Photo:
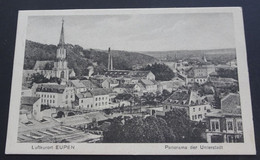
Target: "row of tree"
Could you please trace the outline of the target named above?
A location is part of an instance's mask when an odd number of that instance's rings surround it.
[[[189,117],[184,109],[173,109],[173,111],[166,113],[165,117],[161,117],[149,116],[145,118],[139,117],[135,117],[127,119],[123,119],[122,117],[118,117],[112,120],[111,124],[108,130],[104,132],[104,137],[103,142],[106,143],[162,143],[185,142],[206,142],[202,137],[202,133],[205,132],[205,126],[200,123],[196,124],[189,120]],[[122,122],[125,121],[125,123]]]

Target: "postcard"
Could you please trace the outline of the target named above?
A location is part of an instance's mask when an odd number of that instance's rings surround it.
[[[172,8],[150,9],[107,9],[85,10],[51,10],[19,11],[10,104],[10,108],[6,146],[6,154],[59,154],[114,155],[249,155],[256,154],[246,50],[243,24],[242,9],[238,7],[220,8]]]

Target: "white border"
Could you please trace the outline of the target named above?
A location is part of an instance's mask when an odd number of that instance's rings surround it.
[[[242,13],[242,9],[238,7],[229,7],[223,8],[175,8],[153,9],[116,9],[82,10],[51,10],[19,11],[17,32],[15,52],[13,72],[12,88],[11,92],[9,118],[6,146],[5,154],[92,154],[98,155],[103,154],[109,155],[114,154],[122,155],[126,154],[143,155],[220,155],[256,155],[253,123],[252,112],[247,60]],[[62,16],[69,15],[108,15],[131,14],[165,14],[168,13],[233,13],[234,19],[234,26],[237,56],[238,69],[240,93],[242,110],[242,115],[244,135],[244,143],[239,144],[237,143],[230,144],[224,143],[217,144],[211,143],[184,143],[180,144],[176,143],[167,144],[161,143],[150,143],[146,144],[142,143],[123,143],[117,144],[111,143],[106,144],[102,143],[98,144],[91,144],[84,143],[71,144],[76,148],[72,150],[63,149],[63,150],[54,149],[48,150],[33,150],[32,147],[37,145],[46,146],[60,146],[63,144],[43,143],[39,144],[35,143],[17,143],[18,123],[19,116],[20,96],[21,91],[24,55],[27,23],[28,16],[45,16],[58,15]],[[193,149],[183,150],[165,149],[165,145],[176,146],[196,146],[200,147],[200,145],[213,146],[223,146],[223,150],[209,150],[203,149],[191,150]]]

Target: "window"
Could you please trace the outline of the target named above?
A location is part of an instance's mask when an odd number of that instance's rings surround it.
[[[219,121],[217,120],[211,120],[211,130],[214,131],[220,131],[219,126]]]
[[[201,108],[199,106],[199,111],[201,111]]]
[[[73,95],[71,95],[71,98],[73,98]]]
[[[233,130],[233,122],[232,121],[228,121],[227,124],[227,130],[230,130],[228,131]]]
[[[193,108],[193,112],[195,112],[195,108]]]
[[[88,103],[87,108],[89,108],[89,104]]]
[[[237,124],[237,130],[239,131],[243,131],[242,121],[238,121]]]
[[[49,98],[49,95],[47,95],[47,98]]]
[[[194,114],[192,117],[192,120],[194,120]]]
[[[204,110],[206,110],[206,106],[204,106]]]
[[[101,97],[99,97],[99,102],[101,99]]]
[[[97,106],[97,103],[94,105]]]
[[[52,95],[50,95],[50,98],[52,98]]]
[[[195,115],[195,119],[197,119],[197,115]]]
[[[104,100],[104,97],[102,97],[102,100]]]
[[[98,99],[99,98],[96,98],[96,102]]]
[[[55,95],[53,95],[53,98],[55,98]]]
[[[81,100],[81,103],[83,103],[83,100]]]
[[[53,100],[53,103],[55,103],[55,100]]]

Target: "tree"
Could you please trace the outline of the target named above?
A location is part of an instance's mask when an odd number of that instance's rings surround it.
[[[31,84],[36,83],[46,83],[50,80],[43,75],[38,73],[34,73],[33,75],[32,73],[30,80],[31,78]]]
[[[104,142],[115,143],[157,143],[170,142],[174,142],[175,140],[175,136],[172,131],[167,125],[166,121],[165,120],[161,118],[157,118],[153,116],[149,116],[145,118],[137,117],[126,119],[125,120],[125,124],[123,125],[120,120],[116,119],[113,120],[110,127],[109,126],[109,131],[105,132],[104,135]]]
[[[173,108],[173,110],[169,112],[166,112],[165,119],[168,125],[173,131],[173,132],[176,136],[176,141],[179,142],[184,142],[189,140],[189,134],[190,122],[189,117],[185,109]]]
[[[120,117],[122,116],[114,118],[111,122],[111,125],[109,126],[108,131],[104,131],[104,135],[103,140],[104,143],[117,143],[123,140],[124,136],[122,133],[122,125],[123,127],[122,121],[122,117]]]
[[[140,69],[143,70],[150,71],[155,75],[155,79],[157,80],[166,81],[170,80],[175,76],[173,71],[166,65],[164,64],[154,63],[154,64],[146,66],[147,67]]]
[[[217,71],[218,75],[223,78],[232,78],[238,80],[238,75],[237,68],[231,69],[219,68]]]

